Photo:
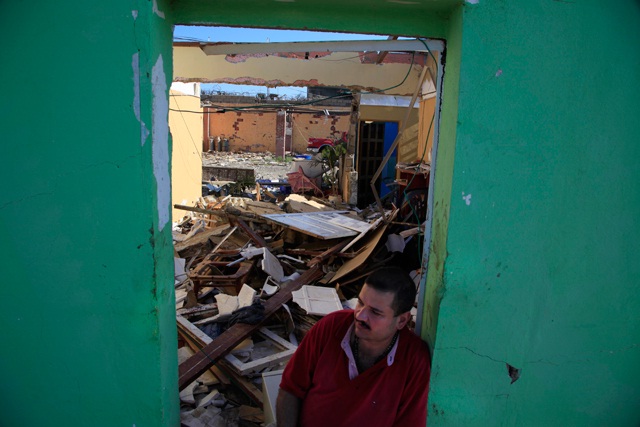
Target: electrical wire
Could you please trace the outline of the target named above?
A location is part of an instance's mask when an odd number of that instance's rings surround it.
[[[420,218],[417,212],[408,197],[408,190],[416,177],[415,172],[407,184],[407,185],[403,191],[403,200],[407,202],[412,212],[415,217],[418,224],[418,236],[422,235],[420,228],[422,224],[420,222]],[[423,163],[426,153],[428,145],[429,139],[434,122],[435,118],[435,108],[434,112],[431,118],[430,123],[426,137],[424,148],[422,155],[419,162],[421,164]],[[417,40],[421,42],[426,48],[434,63],[437,63],[436,59],[426,43],[423,39],[418,38]],[[418,244],[418,258],[421,264],[422,262],[422,247]]]
[[[408,70],[405,76],[402,81],[398,84],[384,89],[380,89],[375,91],[366,92],[368,91],[361,92],[361,93],[366,94],[373,94],[387,91],[388,90],[401,86],[406,80],[410,74],[415,61],[415,52],[413,52],[412,56],[412,60]]]
[[[410,200],[408,196],[408,190],[413,182],[418,173],[414,173],[403,191],[403,201],[407,203],[413,215],[416,219],[418,226],[418,236],[422,236],[422,232],[420,230],[421,225],[421,220],[418,213],[415,209]],[[422,155],[418,164],[422,164],[426,154],[429,140],[429,136],[434,122],[435,116],[435,109],[430,122],[430,123],[426,137],[424,149]],[[420,261],[422,260],[421,247],[422,246],[418,245],[418,258]],[[428,198],[428,192],[427,195]]]
[[[344,93],[311,100],[294,104],[289,103],[273,104],[264,104],[253,106],[223,107],[224,111],[241,111],[257,109],[275,109],[290,108],[303,105],[312,105],[333,99],[353,97],[353,91],[346,89]],[[412,52],[412,59],[406,74],[400,83],[386,88],[373,91],[364,91],[359,93],[366,94],[372,94],[385,92],[400,86],[406,81],[410,74],[415,62],[416,51]],[[423,39],[416,39],[424,45],[434,61],[435,63],[435,58],[428,46]],[[188,112],[203,114],[203,112],[189,111]]]

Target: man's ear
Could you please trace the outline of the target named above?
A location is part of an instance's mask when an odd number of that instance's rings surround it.
[[[411,312],[409,311],[399,315],[398,318],[397,329],[399,330],[405,327],[411,318]]]

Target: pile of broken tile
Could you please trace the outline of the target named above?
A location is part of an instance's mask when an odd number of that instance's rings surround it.
[[[194,206],[175,206],[185,211],[184,218],[173,225],[175,256],[175,283],[179,357],[179,381],[182,425],[191,427],[210,426],[274,426],[273,408],[282,370],[306,332],[324,315],[353,305],[365,277],[381,265],[400,265],[419,279],[423,228],[393,221],[398,209],[360,211],[349,206],[307,196],[292,194],[279,204],[257,201],[247,198],[205,196]]]

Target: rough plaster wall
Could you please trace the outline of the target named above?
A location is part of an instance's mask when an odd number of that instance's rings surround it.
[[[432,153],[435,119],[434,115],[435,111],[435,98],[431,98],[420,102],[420,114],[418,138],[418,145],[416,155],[416,159],[421,159],[423,162],[430,163],[432,158]]]
[[[640,12],[637,1],[605,2],[488,2],[480,0],[463,6],[459,101],[447,252],[430,389],[429,422],[431,426],[475,426],[498,425],[539,426],[636,426],[640,420],[640,381],[640,265],[636,260],[640,249],[640,201],[638,160],[640,156],[639,104]]]
[[[276,112],[229,111],[229,112],[213,114],[210,115],[210,135],[214,138],[218,136],[229,139],[229,147],[230,151],[268,152],[275,153]]]
[[[84,2],[2,2],[0,6],[0,43],[7,60],[0,69],[0,80],[4,82],[0,119],[3,137],[16,144],[0,144],[0,178],[4,183],[0,205],[0,272],[3,282],[0,321],[6,346],[0,359],[1,424],[9,426],[178,426],[176,331],[170,227],[165,226],[169,211],[168,152],[170,144],[166,122],[171,65],[171,23],[162,16],[168,8],[168,1],[138,2],[116,0],[104,3]],[[56,48],[41,49],[35,54],[24,46],[35,46],[45,41]],[[87,88],[99,88],[99,103],[87,96]]]
[[[348,132],[350,116],[346,115],[341,116],[335,115],[328,116],[323,114],[293,113],[293,127],[292,131],[293,141],[293,152],[305,153],[307,148],[308,138],[312,137],[319,138],[324,138],[339,139],[343,132]]]
[[[231,111],[223,113],[213,113],[209,114],[210,126],[210,135],[214,137],[229,138],[231,151],[269,152],[276,153],[276,110],[273,111],[257,112],[247,111],[237,112]],[[349,116],[327,116],[323,114],[307,113],[290,113],[290,118],[292,122],[293,152],[300,153],[306,153],[307,141],[309,137],[338,138],[349,129]]]

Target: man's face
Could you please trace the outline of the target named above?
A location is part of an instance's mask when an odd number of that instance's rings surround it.
[[[394,298],[394,294],[390,292],[381,292],[374,289],[365,284],[362,288],[359,295],[357,304],[354,312],[355,322],[355,333],[357,337],[363,340],[369,340],[373,342],[383,343],[390,340],[397,331],[405,326],[408,320],[408,312],[396,317],[392,306]]]

